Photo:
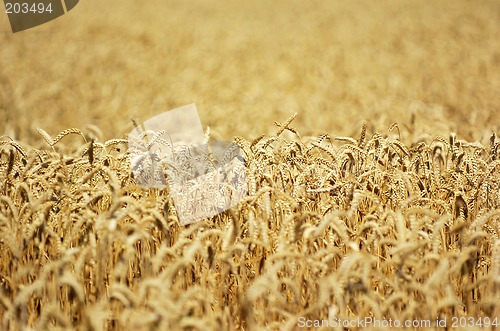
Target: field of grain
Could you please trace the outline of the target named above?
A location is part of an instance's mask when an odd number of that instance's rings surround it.
[[[357,330],[388,329],[372,325],[337,326],[338,322],[368,317],[380,321],[417,321],[408,329],[431,330],[439,320],[456,330],[497,330],[500,323],[500,140],[496,135],[500,127],[500,7],[499,1],[325,1],[165,1],[131,2],[86,0],[66,15],[39,27],[12,35],[6,15],[0,15],[0,313],[0,330]],[[180,225],[169,190],[142,188],[132,176],[126,134],[137,124],[162,112],[191,103],[197,104],[202,123],[213,141],[234,141],[241,149],[245,160],[248,196],[226,212],[187,226]]]

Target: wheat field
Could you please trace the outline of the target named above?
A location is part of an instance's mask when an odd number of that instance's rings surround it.
[[[496,136],[500,126],[500,4],[496,1],[342,1],[205,1],[151,1],[141,4],[86,0],[66,15],[34,29],[12,34],[5,14],[0,22],[0,203],[0,330],[358,330],[389,329],[375,324],[341,326],[333,322],[369,318],[380,321],[431,321],[404,329],[497,330],[500,317],[500,138]],[[233,141],[241,148],[245,161],[248,195],[232,208],[216,216],[185,226],[180,225],[169,189],[148,189],[138,185],[132,174],[126,135],[135,125],[159,113],[194,102],[211,141]],[[437,321],[446,321],[446,328],[438,328]]]

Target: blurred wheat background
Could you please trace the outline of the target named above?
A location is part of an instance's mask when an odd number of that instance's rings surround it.
[[[299,317],[319,319],[371,316],[380,319],[429,319],[458,317],[500,318],[499,164],[500,88],[500,5],[499,1],[295,1],[156,1],[139,2],[85,0],[64,16],[36,28],[12,35],[6,15],[0,15],[0,230],[0,328],[7,330],[264,330],[297,330]],[[125,137],[136,122],[193,102],[214,140],[235,141],[242,148],[247,163],[249,196],[234,208],[218,216],[187,227],[180,227],[168,191],[139,188],[131,177]]]
[[[143,4],[119,1],[100,2],[88,0],[79,4],[78,9],[49,24],[18,34],[12,34],[5,15],[1,22],[0,49],[1,124],[5,133],[30,143],[39,139],[34,128],[41,127],[55,133],[69,127],[100,126],[106,139],[119,137],[131,125],[130,117],[143,118],[189,103],[197,103],[204,124],[229,140],[235,135],[252,136],[270,132],[275,119],[283,120],[295,112],[299,113],[295,125],[304,134],[333,133],[347,136],[359,130],[362,121],[367,120],[372,130],[386,129],[393,121],[408,126],[413,113],[416,119],[415,135],[447,134],[452,130],[467,140],[482,140],[498,127],[498,115],[500,76],[500,42],[498,36],[500,21],[500,6],[497,1],[436,1],[431,4],[412,1],[386,1],[374,3],[369,1],[301,1],[249,2],[149,1]]]

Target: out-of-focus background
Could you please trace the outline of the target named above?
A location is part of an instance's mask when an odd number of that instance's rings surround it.
[[[386,132],[391,123],[398,122],[405,141],[457,132],[460,139],[485,141],[500,125],[500,2],[495,0],[473,1],[332,1],[328,0],[224,1],[150,1],[85,0],[66,15],[39,27],[13,34],[5,13],[0,14],[0,133],[28,144],[38,145],[42,141],[35,128],[42,128],[52,135],[71,127],[102,132],[100,139],[122,138],[132,127],[131,118],[141,121],[164,111],[191,103],[196,103],[204,126],[210,126],[213,136],[222,140],[244,135],[248,139],[275,131],[274,121],[282,122],[297,111],[298,115],[292,125],[303,135],[358,135],[363,122],[367,120],[369,132]]]

